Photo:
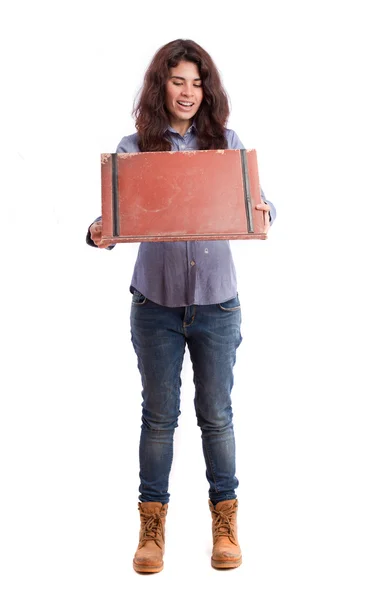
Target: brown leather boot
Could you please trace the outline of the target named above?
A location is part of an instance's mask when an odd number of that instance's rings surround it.
[[[160,572],[163,568],[163,559],[165,540],[165,523],[168,506],[168,504],[163,504],[159,502],[145,502],[138,504],[138,509],[140,513],[141,525],[138,547],[133,560],[133,567],[137,572],[146,573],[155,573]]]
[[[238,500],[227,500],[219,502],[214,506],[210,500],[209,504],[212,516],[213,550],[211,560],[212,567],[217,568],[234,568],[240,566],[242,561],[241,550],[238,542],[237,533],[237,516]]]

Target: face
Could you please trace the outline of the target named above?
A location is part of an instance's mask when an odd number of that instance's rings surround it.
[[[169,113],[170,121],[170,125],[180,133],[183,134],[189,128],[194,116],[199,108],[203,98],[203,93],[202,84],[198,68],[195,63],[185,61],[181,61],[177,66],[170,69],[169,77],[166,83],[165,90],[165,105]]]

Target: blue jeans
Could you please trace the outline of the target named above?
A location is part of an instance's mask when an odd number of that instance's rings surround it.
[[[181,372],[186,344],[187,343],[194,372],[195,395],[194,402],[198,426],[201,430],[203,452],[206,465],[206,476],[209,483],[209,497],[212,503],[236,498],[235,490],[239,484],[235,472],[235,446],[231,397],[236,350],[241,342],[241,311],[238,296],[221,304],[172,308],[155,304],[138,292],[134,292],[131,311],[131,326],[132,342],[136,353],[143,386],[142,421],[139,452],[140,466],[139,501],[168,503],[169,499],[169,478],[173,456],[173,440],[180,413],[180,402]]]

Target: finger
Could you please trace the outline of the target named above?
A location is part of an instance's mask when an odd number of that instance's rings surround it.
[[[262,204],[258,204],[254,207],[258,210],[261,210],[269,212],[270,210],[270,206],[264,203],[260,203]]]

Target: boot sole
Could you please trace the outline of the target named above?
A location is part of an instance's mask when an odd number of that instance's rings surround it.
[[[133,562],[133,566],[134,570],[138,573],[157,573],[163,570],[163,564],[159,566],[152,566],[138,565]]]
[[[228,569],[235,568],[239,567],[242,563],[242,558],[240,557],[240,558],[235,560],[229,561],[220,561],[212,559],[211,560],[211,566],[216,569]]]

